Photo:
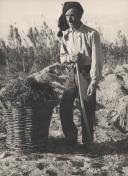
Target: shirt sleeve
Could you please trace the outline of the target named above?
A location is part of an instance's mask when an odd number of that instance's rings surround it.
[[[93,85],[97,85],[99,83],[102,73],[103,62],[103,58],[101,46],[100,37],[98,32],[96,31],[94,31],[92,35],[92,60],[90,73],[91,79],[91,84]]]
[[[69,56],[68,51],[64,42],[64,41],[61,42],[60,53],[60,61],[61,63],[68,62],[69,62]]]

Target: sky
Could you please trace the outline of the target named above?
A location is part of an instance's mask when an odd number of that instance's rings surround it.
[[[9,32],[9,25],[13,25],[19,28],[21,32],[21,34],[23,30],[26,34],[30,26],[37,26],[39,29],[44,20],[46,22],[55,32],[58,30],[57,25],[57,21],[62,11],[62,4],[66,1],[62,0],[0,0],[0,38],[6,39]],[[127,11],[128,4],[128,0],[78,0],[76,1],[80,2],[84,9],[84,14],[82,19],[83,23],[88,23],[86,24],[97,29],[100,27],[105,39],[110,41],[114,41],[116,37],[118,31],[121,30],[128,36],[128,9]]]

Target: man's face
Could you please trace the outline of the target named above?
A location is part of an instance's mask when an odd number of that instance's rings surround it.
[[[80,23],[81,17],[81,16],[77,9],[76,8],[72,8],[68,10],[65,15],[66,16],[66,20],[69,26],[69,27],[73,28],[77,28]]]

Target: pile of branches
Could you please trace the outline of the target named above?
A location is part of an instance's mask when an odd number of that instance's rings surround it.
[[[118,81],[120,82],[122,88],[127,95],[128,93],[128,64],[122,64],[124,65],[119,65],[115,68],[114,72]]]
[[[39,83],[45,82],[44,81],[44,80],[48,82],[52,85],[53,88],[54,86],[54,90],[59,97],[61,99],[65,86],[67,78],[67,75],[68,69],[66,65],[63,65],[59,63],[55,63],[55,64],[49,66],[44,68],[44,69],[38,72],[36,72],[30,75],[29,77],[34,79]]]
[[[23,105],[28,105],[36,103],[44,103],[47,101],[53,101],[57,102],[58,98],[58,97],[54,89],[54,88],[49,81],[46,81],[38,82],[33,78],[25,76],[21,77],[19,77],[11,80],[7,83],[5,87],[1,89],[0,94],[0,99],[3,104],[6,105],[8,102],[12,104],[16,104],[19,103]]]
[[[122,65],[117,65],[112,74],[107,75],[103,81],[99,83],[100,87],[100,91],[96,92],[98,93],[97,95],[99,103],[103,105],[105,108],[109,110],[109,114],[108,117],[110,117],[112,124],[113,124],[124,133],[128,133],[128,64],[124,64]]]

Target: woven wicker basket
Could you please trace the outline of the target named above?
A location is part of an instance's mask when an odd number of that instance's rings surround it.
[[[48,140],[49,129],[50,121],[52,114],[54,106],[53,104],[54,103],[49,101],[44,104],[34,104],[30,106],[12,105],[7,109],[5,109],[5,107],[3,112],[7,119],[7,138],[6,143],[7,147],[12,149],[26,151],[37,151],[44,150],[45,146],[46,147]]]

